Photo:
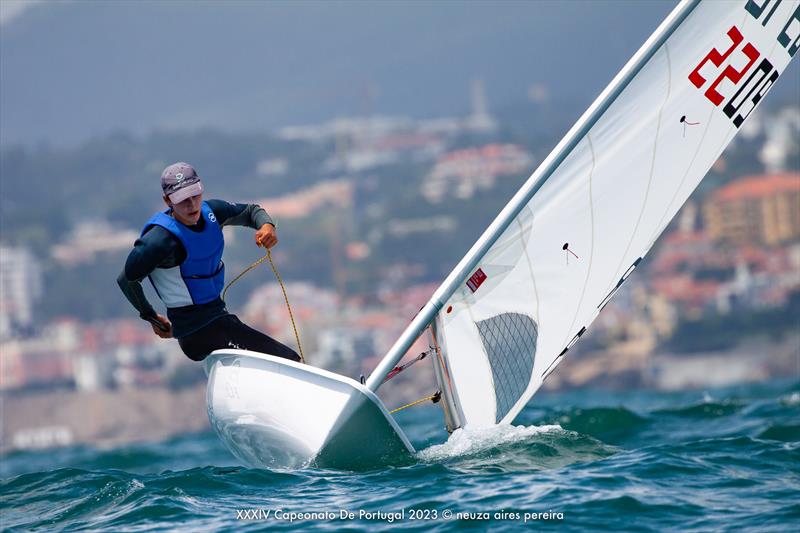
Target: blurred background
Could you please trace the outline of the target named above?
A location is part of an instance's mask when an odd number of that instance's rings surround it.
[[[280,242],[273,255],[286,284],[308,362],[354,377],[368,373],[459,259],[563,135],[675,5],[675,1],[631,2],[163,2],[3,0],[0,4],[0,332],[0,452],[84,443],[112,445],[208,429],[203,368],[184,357],[175,341],[159,340],[123,297],[115,281],[145,220],[161,207],[160,170],[174,161],[191,161],[204,181],[207,197],[261,204],[276,220]],[[800,74],[795,60],[637,270],[546,384],[547,389],[589,388],[678,390],[800,376]],[[260,267],[231,288],[227,307],[245,321],[294,347],[294,336],[280,290],[269,267]],[[423,362],[380,391],[389,407],[433,391],[433,375]],[[261,256],[247,228],[225,228],[228,279]],[[423,338],[412,351],[414,356],[427,346]]]

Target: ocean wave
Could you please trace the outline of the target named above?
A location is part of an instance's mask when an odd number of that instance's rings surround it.
[[[291,487],[308,480],[308,475],[277,472],[239,467],[214,467],[208,466],[179,471],[165,471],[160,474],[142,475],[117,470],[95,471],[71,468],[58,469],[47,472],[28,473],[0,481],[0,511],[3,511],[3,528],[38,529],[78,529],[89,527],[104,530],[122,530],[129,524],[179,520],[183,516],[195,520],[202,519],[205,513],[212,517],[215,511],[207,506],[209,497],[246,491],[258,493],[265,487]]]
[[[710,401],[704,401],[700,403],[679,407],[662,409],[653,411],[653,414],[699,419],[726,417],[738,413],[747,406],[747,402],[740,400],[732,400]]]
[[[651,422],[647,418],[623,407],[593,407],[591,408],[572,408],[564,411],[558,412],[550,419],[565,429],[592,436],[605,442],[616,443],[635,434]]]
[[[800,425],[796,424],[773,424],[758,434],[758,439],[775,440],[785,442],[800,442]]]
[[[797,479],[789,474],[800,469],[800,427],[797,417],[798,390],[779,384],[716,390],[702,403],[696,392],[663,393],[645,392],[604,398],[588,393],[545,397],[522,413],[519,425],[455,431],[446,441],[440,412],[408,412],[401,425],[420,451],[411,465],[389,465],[363,472],[328,470],[311,467],[289,473],[229,466],[233,460],[213,433],[186,435],[159,443],[133,444],[112,451],[87,447],[11,453],[2,457],[4,473],[0,482],[1,529],[17,531],[86,529],[115,531],[186,530],[382,530],[399,525],[373,521],[325,520],[237,520],[240,509],[299,511],[432,509],[440,511],[563,511],[565,519],[548,525],[577,530],[597,529],[628,530],[632,524],[644,530],[782,530],[798,518]],[[465,526],[492,530],[517,529],[524,524],[516,521],[411,523],[407,515],[404,527],[456,531]],[[612,407],[619,397],[625,399],[625,407]]]
[[[91,516],[101,514],[106,510],[120,505],[133,494],[144,489],[144,484],[132,474],[120,471],[95,472],[71,468],[66,468],[45,472],[24,474],[2,482],[3,503],[2,507],[6,507],[6,498],[14,502],[14,510],[8,513],[4,512],[4,524],[10,527],[41,528],[50,528],[57,524],[61,527],[77,524]]]

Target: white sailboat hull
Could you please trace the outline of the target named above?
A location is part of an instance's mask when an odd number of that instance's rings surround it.
[[[208,376],[207,403],[210,422],[226,447],[247,466],[262,468],[299,468],[310,465],[329,468],[357,469],[407,461],[415,451],[377,396],[355,380],[331,372],[270,355],[242,350],[226,349],[213,352],[204,362]]]

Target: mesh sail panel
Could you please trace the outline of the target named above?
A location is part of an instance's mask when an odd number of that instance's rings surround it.
[[[522,395],[528,386],[533,371],[538,333],[536,323],[528,316],[516,313],[505,313],[476,323],[492,370],[497,405],[496,422],[500,421]]]

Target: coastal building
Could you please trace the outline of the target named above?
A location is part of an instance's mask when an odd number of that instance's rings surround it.
[[[319,331],[317,338],[317,350],[312,356],[315,365],[338,372],[352,375],[358,371],[360,360],[372,356],[376,353],[374,331],[344,327],[333,327]]]
[[[354,173],[360,172],[386,165],[410,162],[423,162],[432,160],[445,151],[445,141],[440,135],[412,131],[389,134],[373,138],[361,138],[339,143],[336,152],[323,163],[323,171],[328,173],[337,174],[341,172]]]
[[[60,263],[70,265],[92,262],[97,254],[111,252],[128,250],[139,236],[139,232],[132,230],[120,230],[115,228],[108,222],[104,220],[86,220],[76,225],[64,243],[53,246],[51,252],[54,259]]]
[[[711,240],[709,235],[700,231],[688,232],[677,230],[665,236],[656,253],[649,261],[648,282],[651,288],[671,306],[675,306],[681,317],[698,317],[707,312],[725,314],[733,311],[778,308],[788,304],[794,293],[800,290],[800,243],[769,246],[762,244],[745,243],[739,244]],[[661,324],[667,327],[668,321]]]
[[[768,120],[763,121],[765,140],[759,154],[759,158],[767,170],[772,173],[782,172],[792,168],[792,160],[796,161],[800,151],[800,108],[792,106],[784,108],[770,116]]]
[[[751,242],[759,242],[770,245],[774,245],[800,238],[800,173],[786,173],[763,176],[746,177],[731,183],[715,191],[706,202],[703,209],[704,222],[708,233],[714,240],[724,241],[735,244]]]
[[[415,126],[415,120],[405,117],[379,116],[371,116],[369,117],[342,117],[324,123],[311,125],[285,127],[279,130],[278,138],[289,141],[305,141],[315,143],[322,143],[330,140],[359,138],[357,139],[375,138],[402,131],[412,131]]]
[[[289,159],[283,158],[267,158],[258,162],[256,166],[256,174],[260,177],[281,177],[287,175],[290,167]]]
[[[266,206],[271,216],[284,219],[306,217],[315,212],[332,207],[346,209],[352,206],[354,194],[354,185],[352,181],[345,179],[338,179],[321,182],[308,188],[284,196],[272,198],[265,198],[257,201],[258,205]]]
[[[440,202],[446,196],[454,196],[460,198],[471,198],[478,190],[491,188],[499,176],[527,176],[533,168],[533,156],[520,146],[512,144],[489,144],[479,147],[474,147],[456,150],[444,154],[438,158],[436,164],[428,176],[423,182],[421,193],[429,202]]]
[[[72,359],[70,354],[60,351],[54,351],[53,340],[44,336],[35,338],[19,339],[3,342],[0,346],[0,390],[25,389],[41,389],[53,387],[70,387],[74,384],[73,377]]]
[[[498,128],[497,121],[489,114],[483,79],[477,79],[472,81],[471,93],[472,113],[465,121],[466,129],[476,132],[483,133],[492,133]]]
[[[0,339],[9,339],[30,331],[34,324],[34,306],[36,302],[42,295],[42,274],[39,263],[27,248],[0,246]]]
[[[290,302],[293,315],[304,348],[312,352],[314,343],[312,331],[322,327],[339,317],[340,308],[337,293],[305,282],[286,282],[285,287]],[[291,319],[284,298],[283,291],[278,283],[272,282],[260,286],[252,291],[242,313],[243,319],[251,326],[270,335],[279,341],[289,343],[293,348],[296,343]]]
[[[25,379],[22,356],[22,350],[19,341],[11,340],[0,343],[0,391],[10,390],[19,388],[24,385]]]

